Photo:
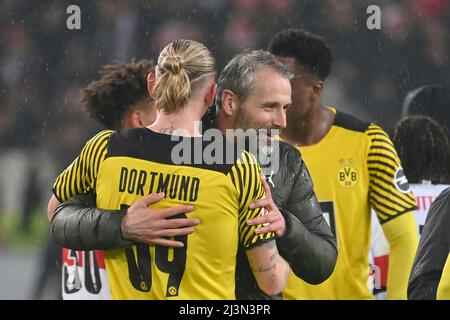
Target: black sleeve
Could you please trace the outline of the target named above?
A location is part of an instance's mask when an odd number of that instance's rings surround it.
[[[284,237],[277,239],[278,248],[280,253],[290,265],[293,272],[301,279],[311,284],[318,284],[326,280],[333,273],[337,258],[337,245],[335,236],[332,233],[329,226],[323,216],[323,213],[315,194],[312,181],[306,166],[297,150],[297,154],[294,159],[290,159],[287,163],[297,163],[296,179],[285,207],[279,208],[286,220],[287,231]]]
[[[418,249],[413,266],[409,282],[408,291],[408,299],[417,300],[436,300],[437,290],[444,266],[450,250],[450,188],[447,188],[438,196],[430,207],[420,240]]]
[[[59,245],[66,248],[76,250],[108,250],[121,248],[131,246],[133,242],[123,239],[121,229],[122,218],[126,215],[126,210],[114,211],[101,210],[96,208],[95,194],[88,194],[74,197],[62,204],[56,209],[55,214],[51,222],[51,233],[54,241]]]

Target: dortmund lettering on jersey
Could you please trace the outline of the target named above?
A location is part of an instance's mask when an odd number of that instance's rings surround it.
[[[386,133],[378,126],[364,122],[342,113],[336,112],[335,122],[325,137],[317,144],[299,148],[313,180],[316,194],[321,204],[326,219],[337,238],[339,254],[334,272],[326,281],[318,285],[309,285],[291,273],[288,284],[282,295],[288,299],[372,299],[373,297],[367,286],[369,274],[367,259],[369,251],[370,237],[371,205],[375,210],[380,223],[384,223],[414,209],[416,204],[403,173],[399,159],[391,141]]]
[[[258,235],[253,232],[257,228],[246,225],[246,220],[263,214],[263,209],[249,210],[250,203],[263,196],[264,191],[260,182],[260,169],[253,155],[245,151],[235,155],[235,164],[195,164],[173,165],[170,152],[178,142],[172,141],[171,136],[157,133],[144,128],[127,130],[119,133],[103,132],[89,141],[79,157],[56,181],[54,189],[55,195],[61,200],[78,193],[93,189],[97,194],[97,204],[99,208],[110,210],[126,208],[143,195],[156,192],[166,192],[165,200],[151,207],[161,209],[181,204],[193,205],[196,209],[188,216],[198,218],[201,222],[192,235],[175,238],[185,244],[184,248],[177,249],[139,244],[129,248],[106,251],[106,267],[112,299],[234,299],[236,253],[239,245],[249,248],[263,241],[273,240],[275,234]],[[193,141],[200,138],[188,138]]]

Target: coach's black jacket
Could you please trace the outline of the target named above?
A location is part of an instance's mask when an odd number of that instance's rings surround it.
[[[294,273],[300,278],[311,284],[319,284],[330,276],[334,268],[337,257],[337,249],[336,240],[322,215],[321,209],[314,192],[311,178],[298,150],[281,141],[279,147],[280,156],[279,171],[266,179],[271,187],[273,200],[285,218],[287,229],[285,236],[276,239],[279,252],[286,259]],[[125,212],[120,211],[113,214],[109,211],[92,208],[96,205],[94,195],[87,195],[74,198],[59,206],[51,223],[51,232],[56,243],[64,247],[75,250],[114,249],[131,245],[131,242],[122,239],[120,228]],[[259,290],[244,252],[240,250],[237,261],[236,282],[236,295],[238,299],[269,299],[266,295]]]
[[[311,284],[319,284],[328,278],[334,269],[337,257],[336,240],[322,215],[322,211],[315,195],[311,178],[299,151],[285,142],[279,142],[279,171],[271,176],[266,176],[266,180],[270,186],[273,200],[285,218],[287,231],[283,237],[277,239],[277,246],[280,254],[290,265],[294,273],[303,280]],[[238,299],[264,299],[268,298],[264,293],[259,291],[243,249],[238,254],[236,277],[236,294]]]

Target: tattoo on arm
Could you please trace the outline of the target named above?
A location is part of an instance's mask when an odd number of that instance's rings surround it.
[[[277,271],[276,270],[276,266],[279,254],[278,255],[278,251],[276,247],[275,241],[271,241],[260,245],[272,250],[274,251],[270,257],[270,266],[264,265],[266,266],[254,266],[252,261],[249,262],[252,267],[253,272],[258,273],[272,271],[271,278],[274,281],[275,276],[273,272]]]

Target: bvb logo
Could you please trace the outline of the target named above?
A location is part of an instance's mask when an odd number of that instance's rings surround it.
[[[177,290],[174,286],[170,286],[168,289],[169,294],[172,296],[178,295],[177,294]]]
[[[347,187],[352,187],[357,183],[359,178],[358,173],[354,168],[348,166],[344,166],[339,170],[338,175],[338,180],[342,186]]]

